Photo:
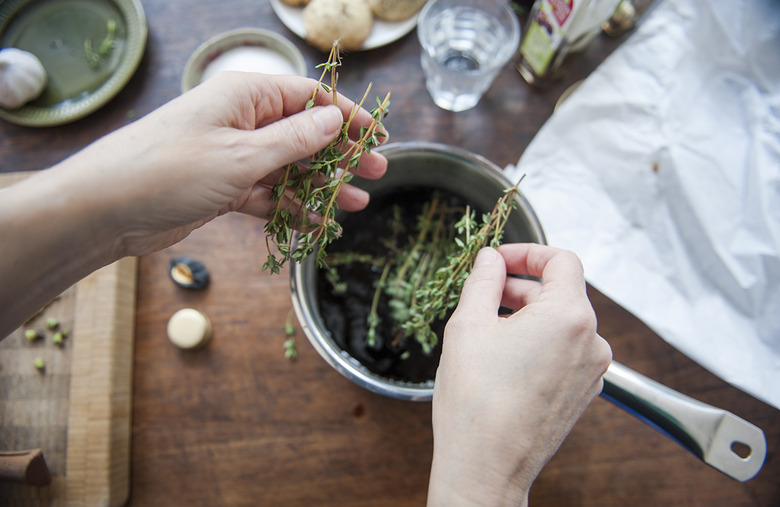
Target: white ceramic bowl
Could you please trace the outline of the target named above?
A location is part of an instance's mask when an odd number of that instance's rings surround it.
[[[197,48],[186,62],[182,77],[181,89],[184,93],[208,78],[210,74],[220,69],[225,70],[252,71],[274,74],[289,74],[303,76],[308,75],[306,62],[301,52],[291,41],[272,31],[253,28],[239,28],[218,35],[206,41]]]

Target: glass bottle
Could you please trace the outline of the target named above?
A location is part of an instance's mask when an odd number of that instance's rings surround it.
[[[515,61],[516,68],[526,81],[535,86],[542,87],[555,79],[563,62],[570,53],[584,49],[601,31],[601,26],[615,10],[620,0],[536,0],[529,16]]]
[[[611,36],[617,36],[622,34],[633,28],[640,17],[646,12],[653,2],[653,0],[621,0],[612,15],[602,25],[603,32]]]

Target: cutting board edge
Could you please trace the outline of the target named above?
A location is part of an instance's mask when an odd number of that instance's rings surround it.
[[[82,280],[77,287],[74,332],[74,355],[72,364],[65,482],[65,500],[67,505],[96,505],[117,506],[126,504],[130,491],[130,469],[132,397],[132,375],[138,259],[129,256],[99,270]]]
[[[138,267],[138,258],[128,257],[102,268],[76,284],[77,299],[73,332],[74,354],[72,368],[79,362],[76,368],[87,381],[79,380],[80,385],[87,384],[87,390],[74,389],[72,378],[69,390],[69,405],[74,398],[82,407],[74,411],[70,406],[65,476],[56,476],[46,491],[33,491],[31,503],[37,498],[46,505],[91,506],[104,505],[113,507],[126,504],[130,496],[132,391],[132,382]],[[82,448],[85,456],[96,451],[102,455],[101,459],[90,461],[81,457],[75,466],[76,471],[83,463],[83,470],[72,475],[72,455],[79,438],[89,443]],[[38,172],[37,171],[0,173],[0,188],[8,187]],[[70,422],[74,416],[83,422],[88,430],[85,435],[71,434]],[[102,410],[95,410],[88,389],[97,388],[104,406]],[[29,492],[31,488],[20,485],[19,491]],[[90,325],[101,325],[100,330],[88,329]]]

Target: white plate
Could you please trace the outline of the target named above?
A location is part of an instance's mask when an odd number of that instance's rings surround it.
[[[407,34],[416,27],[417,21],[417,14],[408,19],[397,22],[390,22],[379,20],[375,18],[372,30],[361,49],[368,50],[387,45],[399,39]],[[271,5],[275,13],[286,27],[303,39],[306,40],[306,33],[302,15],[302,8],[290,6],[278,0],[270,0]]]

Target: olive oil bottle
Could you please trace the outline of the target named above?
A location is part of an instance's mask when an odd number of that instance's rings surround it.
[[[612,14],[620,0],[536,0],[531,10],[515,61],[516,68],[527,82],[538,87],[543,87],[557,77],[567,56],[583,49],[601,32],[601,26]]]

